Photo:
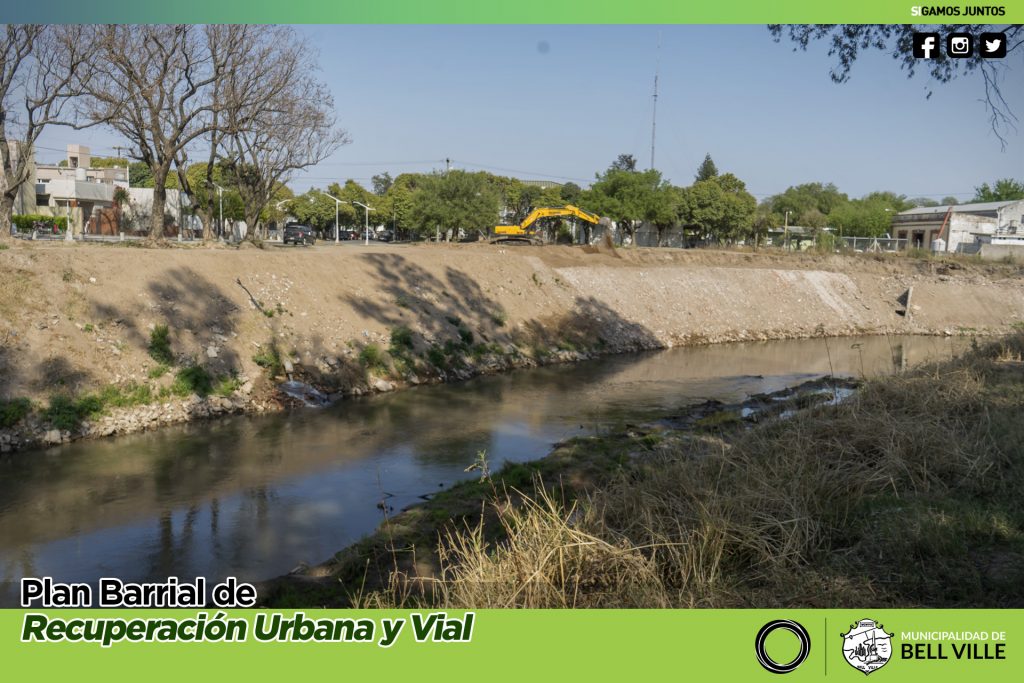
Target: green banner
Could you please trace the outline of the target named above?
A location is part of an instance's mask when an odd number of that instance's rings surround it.
[[[1018,22],[1024,20],[1024,3],[929,3],[892,0],[861,0],[854,2],[831,0],[736,0],[720,3],[667,0],[519,0],[513,3],[488,3],[475,0],[391,0],[385,3],[348,0],[302,0],[286,3],[263,0],[177,0],[171,3],[144,3],[131,0],[111,0],[89,3],[76,0],[52,0],[44,3],[22,2],[10,3],[1,11],[6,22],[160,23],[164,22],[358,24],[363,23],[444,24],[503,23],[530,24],[749,24],[778,23],[951,23]]]
[[[785,680],[861,681],[869,673],[873,680],[912,681],[1018,681],[1024,679],[1024,610],[673,610],[543,611],[481,610],[476,612],[288,610],[42,610],[0,611],[0,648],[6,680],[208,680],[214,676],[288,680],[301,676],[364,679],[368,677],[461,680],[612,680],[713,678],[726,681]]]

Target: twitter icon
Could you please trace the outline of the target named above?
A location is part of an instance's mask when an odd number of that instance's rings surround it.
[[[980,37],[980,55],[984,58],[1004,58],[1006,55],[1006,38],[1004,33],[982,33]]]

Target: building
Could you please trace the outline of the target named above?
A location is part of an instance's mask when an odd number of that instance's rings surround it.
[[[894,215],[892,223],[892,236],[908,240],[908,246],[930,249],[934,246],[945,252],[956,253],[978,253],[984,243],[989,242],[994,238],[1007,239],[1020,235],[1020,244],[1024,246],[1024,200],[1005,201],[915,208]]]
[[[93,168],[90,148],[84,145],[68,144],[66,152],[66,158],[62,164],[36,164],[36,180],[37,184],[47,185],[52,180],[68,178],[74,178],[82,176],[79,169],[84,169],[86,181],[118,186],[127,188],[129,184],[129,172],[127,167],[107,167]]]

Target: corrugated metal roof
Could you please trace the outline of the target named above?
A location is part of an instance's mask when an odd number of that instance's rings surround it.
[[[918,207],[901,212],[898,215],[940,214],[944,214],[952,207],[955,213],[969,213],[976,212],[995,211],[1006,206],[1018,203],[1024,202],[1024,200],[1009,200],[1007,201],[975,203],[954,205],[946,205],[931,207]]]

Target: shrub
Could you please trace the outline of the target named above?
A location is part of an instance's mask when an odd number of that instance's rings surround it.
[[[26,398],[16,398],[0,400],[0,428],[5,428],[12,427],[31,412],[31,402]]]
[[[170,344],[168,325],[156,325],[151,332],[148,350],[151,357],[159,363],[166,365],[173,365],[174,359]]]
[[[504,327],[507,322],[507,314],[504,310],[500,310],[491,314],[491,319],[495,326],[500,327]]]
[[[236,374],[232,373],[231,374],[222,376],[218,378],[212,392],[219,396],[226,397],[230,396],[241,387],[242,383]]]
[[[148,385],[131,382],[124,385],[111,384],[102,389],[98,397],[104,407],[129,407],[147,404],[153,401],[152,391]]]
[[[252,357],[253,362],[259,366],[267,370],[272,377],[280,374],[283,368],[278,350],[275,346],[271,346]]]
[[[161,363],[149,370],[148,375],[149,379],[157,379],[161,377],[167,373],[169,369],[167,365]]]
[[[400,326],[392,329],[390,337],[391,346],[390,350],[392,354],[399,353],[406,351],[411,351],[413,348],[413,334],[410,328],[406,326]]]
[[[170,388],[172,394],[183,397],[194,393],[200,396],[206,396],[210,394],[213,388],[213,378],[203,366],[193,365],[178,371]]]
[[[458,329],[459,336],[463,345],[468,346],[472,344],[474,340],[474,336],[473,332],[464,326],[460,326]]]
[[[56,428],[63,431],[70,431],[76,429],[82,420],[92,415],[102,412],[104,403],[100,397],[93,395],[89,395],[76,399],[66,395],[57,395],[50,398],[48,407],[43,413],[43,417]]]
[[[359,363],[368,369],[381,368],[386,367],[383,351],[375,344],[370,343],[363,347],[359,355]]]
[[[444,351],[438,345],[432,345],[427,351],[427,359],[432,365],[438,368],[445,368],[448,364],[448,359]]]
[[[56,225],[59,231],[64,232],[67,226],[67,217],[55,217],[36,214],[12,215],[12,222],[19,233],[32,233],[34,223],[41,222],[50,225]]]

